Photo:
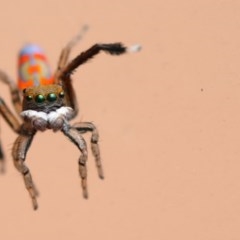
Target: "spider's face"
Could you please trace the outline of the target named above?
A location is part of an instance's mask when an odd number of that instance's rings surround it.
[[[21,115],[26,122],[30,122],[33,128],[37,130],[44,131],[47,129],[51,129],[55,131],[62,129],[64,125],[71,119],[73,118],[74,114],[74,110],[70,107],[66,106],[65,102],[65,98],[63,90],[61,86],[56,84],[50,85],[41,85],[37,87],[32,87],[26,88],[23,92],[23,110],[21,113]]]
[[[64,92],[61,86],[56,84],[52,84],[50,85],[42,85],[34,87],[30,87],[23,90],[23,111],[28,110],[32,110],[39,111],[47,113],[54,111],[61,107],[65,105],[65,99]]]

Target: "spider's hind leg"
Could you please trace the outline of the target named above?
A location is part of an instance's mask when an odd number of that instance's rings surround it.
[[[96,127],[93,123],[89,122],[78,122],[80,123],[76,123],[72,126],[75,128],[81,133],[85,133],[89,131],[92,132],[91,141],[91,148],[93,155],[95,159],[96,164],[99,178],[104,179],[104,174],[101,160],[100,153],[99,145],[98,143],[99,139],[99,135],[98,131]]]

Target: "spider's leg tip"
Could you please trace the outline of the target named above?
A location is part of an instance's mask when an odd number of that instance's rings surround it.
[[[5,173],[5,162],[3,158],[0,159],[1,160],[0,163],[0,174],[1,174]]]
[[[84,199],[88,199],[89,195],[88,197],[88,193],[87,189],[83,189],[83,197]]]
[[[33,210],[37,211],[36,210],[38,209],[38,205],[36,201],[34,201],[33,204]]]
[[[98,176],[100,179],[104,179],[104,174],[103,170],[101,166],[98,166]]]
[[[98,175],[101,180],[104,180],[105,176],[104,178],[104,175],[102,170],[101,173],[100,171]]]
[[[0,174],[4,174],[6,171],[5,172],[5,167],[4,166],[0,166]]]
[[[87,200],[89,198],[88,193],[83,193],[83,198]]]
[[[82,28],[82,32],[83,31],[85,32],[89,30],[89,25],[88,24],[84,24]]]
[[[142,48],[143,47],[139,44],[135,44],[127,48],[127,51],[130,52],[137,52],[141,50]]]

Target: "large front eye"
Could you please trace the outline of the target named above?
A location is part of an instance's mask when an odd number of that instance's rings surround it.
[[[35,97],[35,101],[38,103],[43,103],[45,101],[45,97],[41,94],[40,94]]]
[[[53,102],[56,101],[57,97],[55,93],[50,93],[49,95],[48,93],[47,99],[49,102]]]

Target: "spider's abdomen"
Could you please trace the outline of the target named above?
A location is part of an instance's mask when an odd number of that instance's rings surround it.
[[[19,53],[18,66],[18,85],[21,90],[22,90],[29,87],[35,86],[52,84],[53,82],[53,78],[50,69],[49,65],[43,51],[39,46],[32,44],[27,44],[21,49]]]
[[[51,129],[54,131],[61,130],[63,127],[65,123],[66,123],[73,117],[74,113],[73,109],[69,107],[61,107],[56,110],[48,113],[42,111],[28,110],[21,112],[21,116],[23,117],[25,121],[29,121],[31,123],[32,127],[36,129],[37,130],[44,131],[47,129]]]

